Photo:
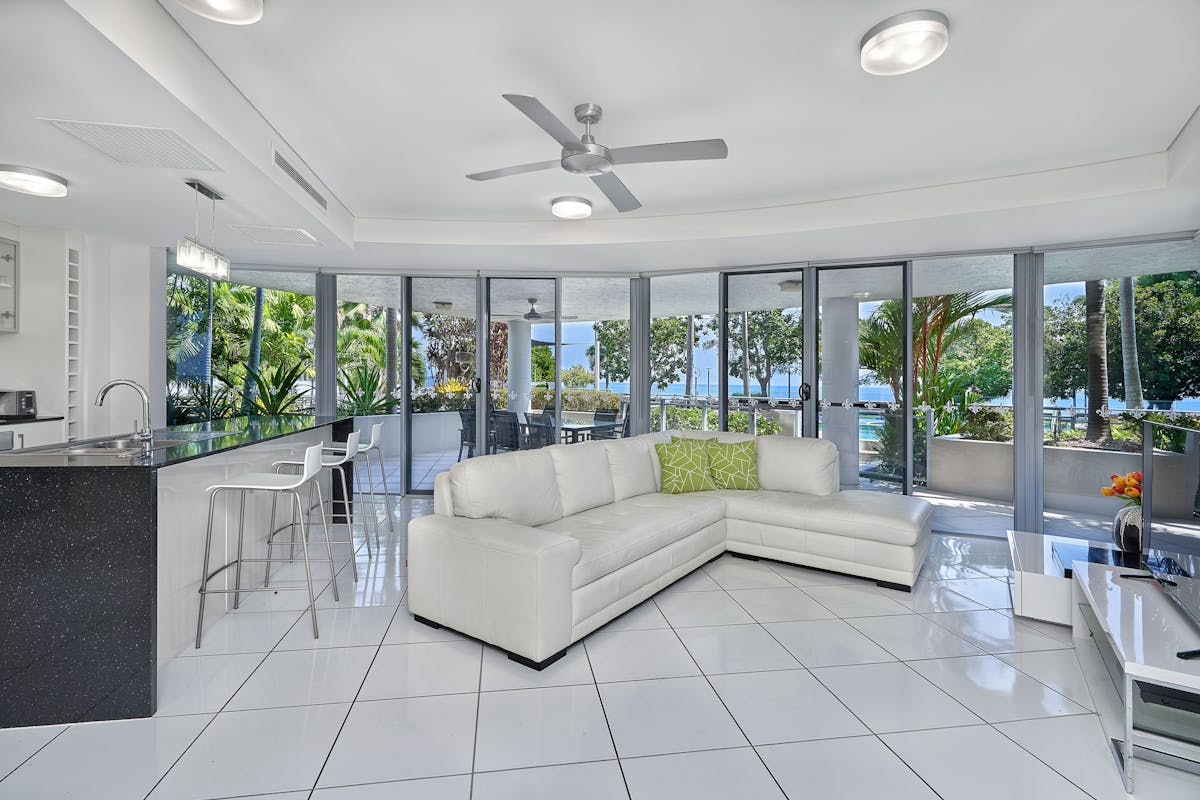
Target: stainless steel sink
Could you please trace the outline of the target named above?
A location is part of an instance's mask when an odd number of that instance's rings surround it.
[[[74,443],[68,446],[39,451],[43,454],[56,455],[88,456],[86,455],[129,457],[143,453],[143,442],[132,436],[125,436],[89,442]],[[190,444],[231,435],[226,432],[195,432],[194,434],[182,433],[171,436],[155,437],[149,444],[148,450],[155,450],[180,445]]]

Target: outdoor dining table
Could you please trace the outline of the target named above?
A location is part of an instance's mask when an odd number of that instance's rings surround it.
[[[577,443],[582,436],[594,434],[601,431],[613,431],[619,424],[615,421],[573,422],[564,420],[561,426],[564,443]]]

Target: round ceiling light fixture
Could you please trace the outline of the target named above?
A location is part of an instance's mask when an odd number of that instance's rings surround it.
[[[947,49],[949,38],[949,23],[947,17],[939,12],[928,10],[920,10],[901,13],[884,20],[871,28],[863,37],[860,43],[860,63],[864,71],[873,75],[890,76],[905,74],[927,66],[940,57]]]
[[[592,208],[591,202],[585,198],[573,196],[555,198],[551,203],[551,210],[554,216],[563,219],[574,220],[585,219],[591,216]]]
[[[175,0],[178,4],[189,11],[210,20],[227,24],[238,25],[249,25],[257,22],[262,18],[264,11],[264,5],[263,0]]]
[[[0,164],[0,188],[42,197],[63,197],[67,195],[68,184],[66,179],[54,174],[26,166]]]

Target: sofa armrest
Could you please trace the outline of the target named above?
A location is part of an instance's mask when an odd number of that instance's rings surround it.
[[[433,515],[413,519],[408,528],[409,609],[413,613],[535,661],[542,661],[570,645],[572,624],[572,570],[580,555],[579,541],[567,536],[498,519],[474,519]]]

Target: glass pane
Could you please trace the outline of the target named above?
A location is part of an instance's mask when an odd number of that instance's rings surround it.
[[[410,445],[409,486],[411,491],[432,491],[435,476],[455,462],[482,453],[476,445],[474,418],[476,401],[473,385],[476,375],[476,280],[471,278],[412,278],[412,340]]]
[[[630,342],[629,333],[629,278],[565,278],[562,282],[562,344],[563,386],[562,419],[567,441],[578,441],[618,438],[626,433],[629,384]]]
[[[912,322],[914,373],[913,441],[912,445],[915,493],[931,501],[936,508],[933,526],[936,530],[1003,537],[1013,524],[1013,407],[1012,402],[1013,356],[1012,300],[1013,256],[987,255],[914,261]]]
[[[842,487],[903,492],[906,466],[902,401],[905,387],[903,325],[903,275],[901,265],[889,265],[872,267],[825,269],[818,274],[820,321],[819,434],[838,446]]]
[[[315,315],[315,280],[312,274],[239,270],[234,274],[238,282],[215,282],[181,271],[167,274],[167,403],[169,425],[247,414],[313,413],[313,342]]]
[[[403,278],[394,276],[339,275],[337,280],[338,320],[336,347],[338,370],[337,400],[339,412],[355,416],[355,426],[364,441],[370,441],[374,425],[382,424],[381,452],[384,462],[383,474],[374,469],[370,475],[375,493],[403,491],[400,466],[403,459],[403,420],[399,414],[400,392],[400,314]],[[366,469],[358,469],[356,475],[360,490],[367,488],[368,477]]]
[[[718,408],[716,394],[719,390],[717,316],[718,310],[719,276],[716,272],[655,277],[651,280],[650,362],[650,430],[718,429]]]
[[[555,368],[555,282],[551,279],[489,279],[489,388],[492,408],[489,414],[489,450],[495,452],[542,447],[557,442],[555,411],[555,392],[558,384]]]
[[[1179,541],[1200,544],[1194,513],[1198,480],[1194,430],[1200,429],[1200,359],[1196,359],[1196,342],[1200,340],[1200,246],[1192,241],[1128,245],[1047,253],[1045,257],[1044,322],[1045,445],[1044,450],[1044,530],[1048,533],[1108,541],[1117,510],[1140,502],[1140,488],[1125,476],[1144,471],[1141,421],[1148,420],[1177,426],[1181,431],[1156,436],[1153,460],[1155,512],[1164,521],[1174,519]]]
[[[800,436],[802,432],[802,272],[793,270],[758,274],[731,275],[728,280],[727,337],[729,376],[729,402],[728,429],[735,431],[750,431],[758,435]]]

